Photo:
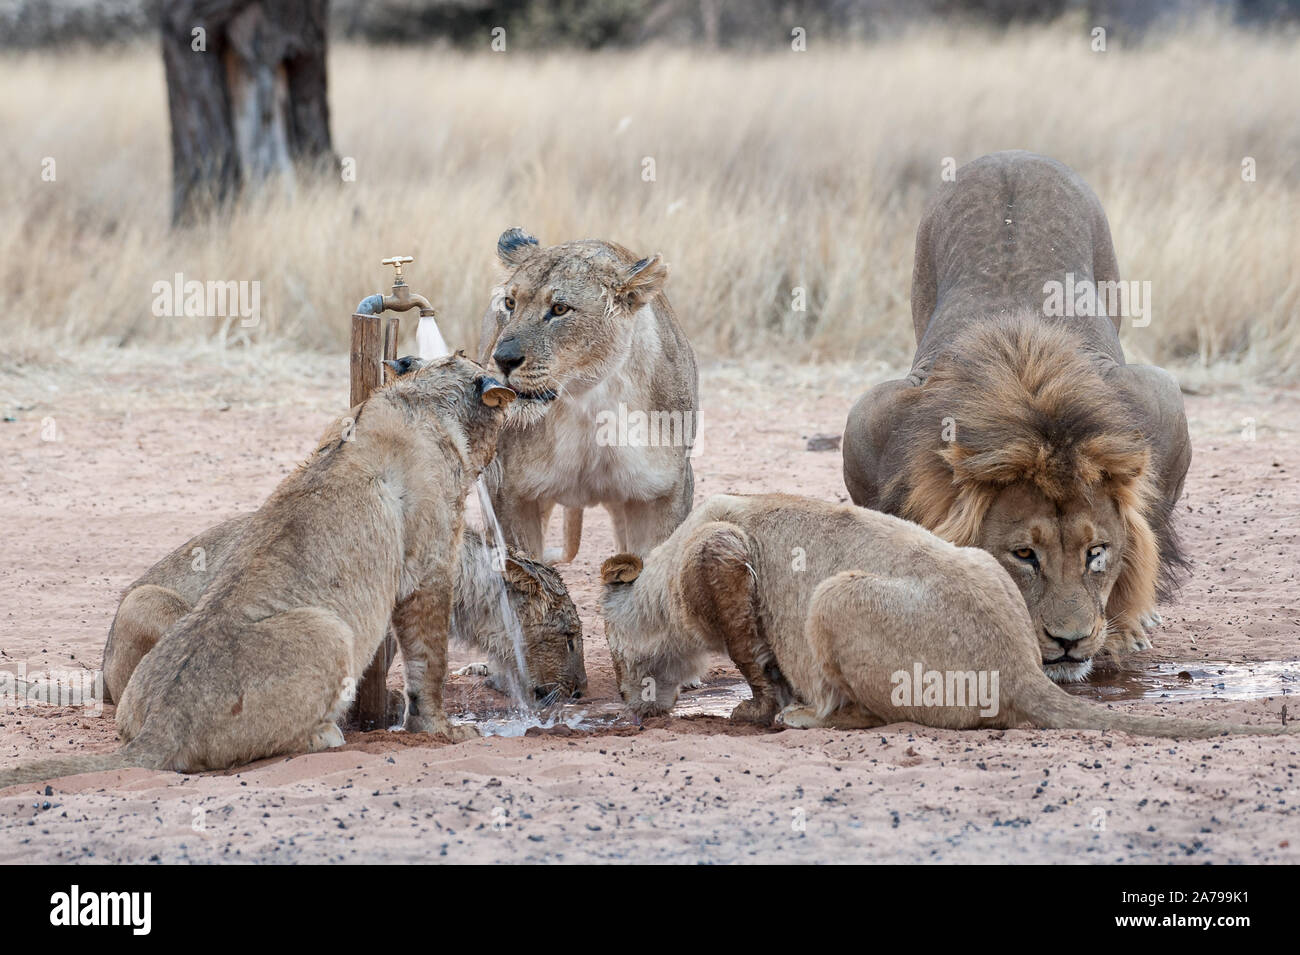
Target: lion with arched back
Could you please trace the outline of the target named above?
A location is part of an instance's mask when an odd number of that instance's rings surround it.
[[[844,476],[854,503],[914,520],[953,543],[980,547],[996,557],[1019,587],[1036,627],[1045,669],[1056,680],[1084,680],[1099,652],[1122,653],[1149,648],[1158,596],[1170,594],[1184,565],[1171,519],[1191,458],[1182,398],[1174,377],[1158,367],[1127,364],[1120,343],[1119,272],[1106,218],[1096,194],[1062,163],[1021,151],[988,155],[963,167],[939,191],[918,228],[911,297],[917,348],[909,376],[872,387],[852,408],[844,435]],[[1094,291],[1060,315],[1050,293],[1059,287]],[[1140,329],[1149,321],[1150,301],[1133,323]]]

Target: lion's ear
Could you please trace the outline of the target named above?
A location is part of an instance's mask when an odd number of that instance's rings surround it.
[[[540,582],[534,573],[529,567],[513,558],[507,558],[504,563],[504,575],[507,581],[514,589],[527,594],[536,594],[541,588]]]
[[[632,554],[622,553],[608,559],[602,564],[601,573],[602,580],[604,584],[629,583],[637,579],[643,568],[643,563],[640,557]]]
[[[423,362],[415,356],[405,356],[398,359],[390,359],[384,360],[383,364],[387,370],[385,374],[386,383],[398,378],[405,376],[423,367]]]
[[[616,298],[630,311],[637,310],[661,291],[668,277],[668,267],[659,253],[639,261],[627,269],[621,277],[619,286],[616,290]]]
[[[510,268],[518,268],[533,255],[539,246],[538,239],[520,228],[516,227],[503,232],[498,240],[497,249],[498,256],[502,263]]]

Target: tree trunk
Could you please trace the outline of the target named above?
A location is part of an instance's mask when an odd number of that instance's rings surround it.
[[[330,140],[325,68],[327,0],[169,0],[161,6],[162,48],[168,91],[173,161],[173,224],[189,223],[235,199],[241,192],[275,182],[291,191],[299,171],[338,169]]]

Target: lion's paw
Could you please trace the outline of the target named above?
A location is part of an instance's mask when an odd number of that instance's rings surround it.
[[[331,748],[342,746],[345,742],[343,733],[334,722],[325,722],[316,727],[308,741],[308,751],[316,752]]]
[[[1144,631],[1149,633],[1163,625],[1163,617],[1155,610],[1141,616],[1139,622]]]
[[[1119,653],[1130,653],[1143,651],[1151,649],[1152,643],[1140,624],[1116,627],[1107,637],[1106,649]]]
[[[454,742],[463,742],[481,737],[482,733],[478,726],[470,723],[456,724],[449,723],[446,729],[441,732]]]
[[[741,703],[732,710],[729,718],[734,722],[765,724],[770,724],[776,714],[776,707],[773,703],[751,699]]]
[[[485,662],[469,664],[454,671],[454,674],[460,676],[470,676],[485,677],[489,675],[491,671],[489,665]]]
[[[442,735],[455,742],[460,742],[479,737],[481,733],[477,726],[473,724],[453,724],[445,716],[439,717],[429,717],[422,715],[408,716],[404,728],[408,732]]]
[[[793,703],[784,708],[775,718],[777,723],[793,728],[812,728],[820,726],[822,722],[817,716],[812,707],[801,703]]]

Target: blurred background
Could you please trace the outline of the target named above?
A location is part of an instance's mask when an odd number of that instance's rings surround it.
[[[913,236],[926,199],[946,170],[997,149],[1028,148],[1067,162],[1096,189],[1109,216],[1124,278],[1152,283],[1152,324],[1123,333],[1136,359],[1265,379],[1293,378],[1300,354],[1300,0],[313,0],[0,0],[0,366],[40,367],[56,354],[228,351],[336,352],[346,348],[349,315],[360,298],[391,283],[382,256],[414,254],[407,281],[435,303],[447,342],[475,353],[478,321],[500,276],[493,249],[500,231],[520,225],[547,243],[601,236],[670,262],[669,299],[704,357],[907,364],[913,347],[908,306]],[[228,315],[157,316],[154,287],[180,273],[186,280],[259,283],[261,315],[251,328]]]

